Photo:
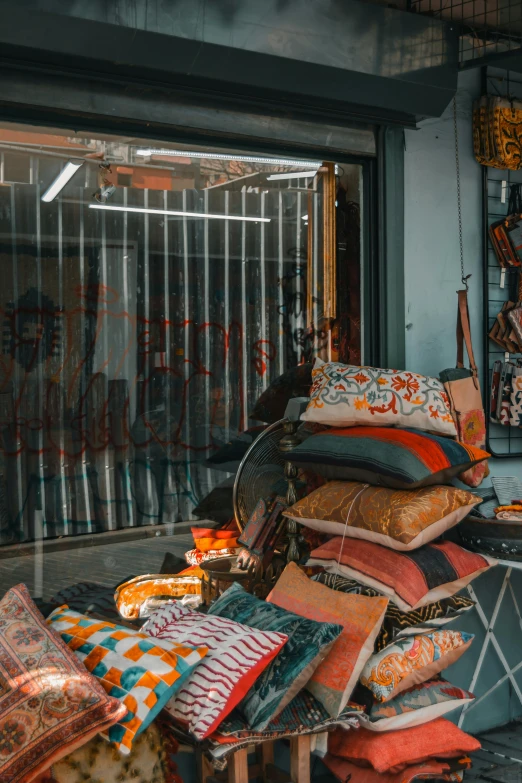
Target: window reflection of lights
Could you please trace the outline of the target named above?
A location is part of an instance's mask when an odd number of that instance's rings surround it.
[[[319,168],[323,163],[319,161],[307,160],[308,161],[277,158],[267,158],[251,155],[242,155],[206,152],[164,149],[145,148],[136,150],[136,155],[141,157],[162,156],[167,156],[191,158],[202,158],[212,160],[218,160],[237,161],[259,163],[269,165],[282,165]]]
[[[268,181],[309,178],[315,177],[317,173],[317,169],[299,172],[295,172],[278,174],[273,174],[267,177]]]
[[[83,161],[69,161],[41,197],[42,202],[52,202],[59,194],[74,175],[83,165]]]
[[[120,206],[105,204],[89,204],[89,209],[95,209],[131,213],[173,216],[189,218],[230,220],[234,221],[257,222],[267,223],[272,222],[270,218],[250,216],[217,214],[210,213],[194,212],[148,208]]]

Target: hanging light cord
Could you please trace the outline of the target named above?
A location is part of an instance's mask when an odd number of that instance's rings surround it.
[[[461,196],[460,163],[459,154],[458,132],[457,111],[457,99],[455,94],[453,101],[454,128],[455,150],[456,179],[457,187],[457,202],[458,220],[459,236],[460,258],[461,280],[467,291],[469,290],[468,281],[472,274],[465,276],[464,263],[463,231]]]

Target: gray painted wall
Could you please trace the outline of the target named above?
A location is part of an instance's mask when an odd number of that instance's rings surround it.
[[[451,104],[439,120],[426,120],[418,131],[405,131],[405,273],[406,367],[423,374],[438,375],[439,371],[455,365],[456,290],[460,287],[460,272],[454,144],[453,109]],[[492,633],[488,634],[476,609],[453,626],[477,634],[472,647],[462,659],[443,674],[454,684],[469,689],[483,647],[487,645],[481,672],[473,688],[478,703],[466,713],[462,726],[465,730],[475,732],[496,726],[522,714],[522,703],[515,689],[522,686],[522,668],[513,675],[515,686],[507,677],[501,658],[503,653],[510,669],[522,660],[522,626],[515,602],[522,607],[522,572],[514,571],[510,581],[506,583],[504,595]],[[481,169],[473,157],[471,112],[473,99],[480,94],[480,73],[473,71],[460,74],[457,101],[464,237],[465,270],[473,275],[470,282],[470,313],[475,354],[481,370],[484,333],[482,309]],[[472,584],[486,617],[490,621],[507,573],[506,567],[498,566]],[[521,475],[522,460],[496,460],[490,462],[492,475]],[[491,637],[496,637],[501,651],[500,656]]]

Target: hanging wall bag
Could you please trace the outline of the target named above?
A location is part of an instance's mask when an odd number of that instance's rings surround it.
[[[457,430],[459,441],[466,445],[484,448],[486,441],[486,425],[477,367],[474,359],[469,322],[469,314],[466,290],[458,290],[457,338],[457,368],[444,370],[440,376],[450,400],[451,410]],[[469,486],[476,487],[480,485],[484,477],[489,474],[488,462],[482,462],[459,475],[459,479]],[[464,343],[465,343],[471,369],[464,368]]]

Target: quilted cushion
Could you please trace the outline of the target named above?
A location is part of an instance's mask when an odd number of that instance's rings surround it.
[[[367,662],[360,677],[361,684],[370,689],[378,702],[386,702],[414,685],[427,681],[456,661],[469,647],[475,636],[457,630],[440,630],[423,634],[401,638],[382,651],[373,655]]]
[[[336,592],[325,586],[310,580],[295,563],[290,562],[266,600],[289,611],[315,621],[337,623],[343,627],[343,631],[335,642],[330,652],[314,672],[306,687],[323,705],[333,717],[337,717],[347,704],[363,668],[368,659],[372,654],[375,640],[379,632],[388,601],[384,597],[373,598]]]
[[[25,585],[18,585],[7,592],[0,602],[0,780],[11,783],[27,783],[58,760],[125,716],[126,708],[119,700],[110,697],[56,634],[48,626],[33,602]]]
[[[440,484],[446,484],[462,472],[487,459],[490,455],[481,449],[458,442],[448,438],[409,428],[371,427],[364,426],[338,429],[329,429],[306,439],[291,451],[292,462],[300,467],[313,470],[329,479],[354,480],[396,489],[415,489]]]
[[[418,684],[400,693],[395,697],[383,703],[373,703],[369,713],[369,721],[365,722],[366,728],[375,731],[386,731],[407,728],[429,722],[471,702],[475,697],[469,692],[457,687],[442,679],[436,679]]]
[[[167,704],[166,711],[182,723],[188,723],[189,730],[199,739],[206,738],[240,701],[260,674],[269,664],[285,644],[287,638],[285,634],[255,630],[225,617],[210,616],[193,611],[174,601],[155,611],[142,628],[143,632],[155,638],[170,640],[193,646],[205,645],[209,651],[206,657],[185,682],[179,691]]]
[[[88,670],[98,678],[108,694],[117,698],[127,707],[127,715],[106,733],[109,740],[116,743],[123,753],[130,753],[133,738],[146,729],[196,666],[206,654],[208,648],[203,646],[196,648],[164,640],[154,639],[143,633],[107,622],[95,620],[72,610],[65,606],[55,610],[46,622],[59,634]]]
[[[433,540],[462,520],[482,500],[469,492],[448,486],[437,486],[414,490],[395,490],[349,481],[330,481],[300,500],[285,511],[284,515],[307,527],[328,534],[362,539],[401,551],[413,550]]]
[[[455,437],[457,433],[450,409],[449,399],[440,380],[410,372],[347,365],[336,362],[324,363],[317,359],[312,374],[313,382],[310,392],[310,403],[301,418],[305,421],[325,424],[336,427],[363,426],[386,426],[409,427]]]
[[[475,578],[497,563],[487,556],[470,552],[449,541],[429,544],[413,552],[398,552],[372,542],[353,539],[344,540],[337,536],[311,552],[308,565],[321,565],[328,571],[352,578],[386,595],[405,613],[453,595],[461,590]]]
[[[294,614],[247,593],[240,584],[235,583],[225,591],[209,609],[209,615],[215,615],[232,619],[259,630],[277,632],[288,636],[288,641],[274,660],[257,679],[239,706],[251,728],[261,730],[279,713],[306,684],[317,667],[329,652],[333,644],[344,628],[338,624],[316,622]]]
[[[438,718],[433,721],[413,728],[382,733],[375,733],[361,727],[357,732],[346,731],[337,729],[330,735],[328,749],[331,754],[358,764],[370,764],[378,773],[397,772],[409,765],[423,762],[430,759],[445,758],[457,758],[480,749],[480,742],[443,718]]]

